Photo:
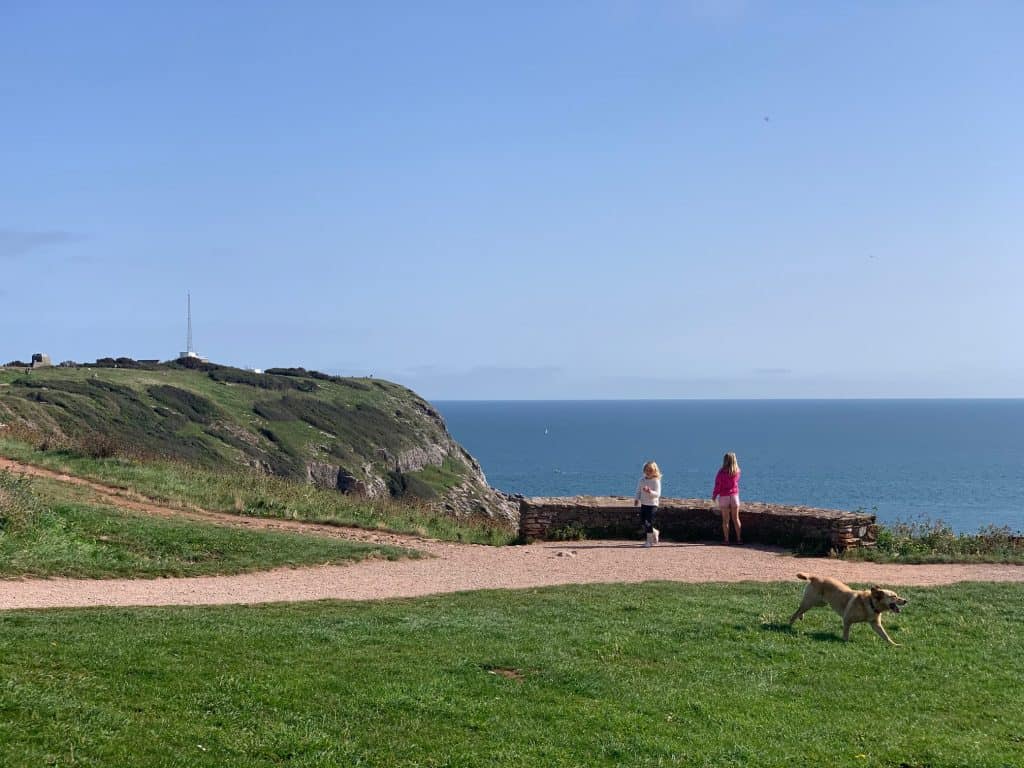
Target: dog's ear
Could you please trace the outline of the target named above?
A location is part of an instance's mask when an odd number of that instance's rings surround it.
[[[872,585],[870,588],[872,595],[876,597],[884,596],[884,591],[877,585]]]

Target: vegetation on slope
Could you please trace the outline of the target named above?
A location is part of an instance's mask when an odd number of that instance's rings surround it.
[[[64,450],[97,458],[118,457],[180,461],[208,469],[224,470],[247,466],[269,474],[372,497],[386,495],[440,503],[458,515],[508,516],[508,504],[487,487],[476,462],[450,437],[439,414],[430,404],[406,388],[381,380],[335,377],[299,369],[273,369],[263,374],[185,359],[168,364],[127,367],[66,367],[30,370],[0,369],[0,423],[7,423],[7,437],[19,438],[42,450]]]
[[[843,559],[891,563],[921,564],[926,563],[966,563],[975,562],[1024,564],[1024,536],[1014,532],[1008,527],[984,526],[976,533],[958,533],[948,524],[940,520],[922,519],[908,522],[900,522],[890,525],[880,525],[876,547],[851,549],[843,553]]]
[[[228,574],[287,566],[350,562],[377,555],[391,559],[412,554],[392,547],[370,545],[319,536],[233,528],[182,520],[154,518],[112,508],[97,501],[87,490],[52,481],[31,480],[0,470],[0,577],[46,577],[63,576],[83,578],[188,576]]]
[[[0,433],[0,455],[27,463],[133,492],[162,504],[183,509],[198,508],[217,512],[391,531],[453,541],[496,545],[509,544],[516,535],[504,522],[482,517],[454,517],[436,506],[407,498],[397,499],[386,497],[371,499],[348,495],[245,468],[219,470],[166,460],[142,461],[118,457],[94,458],[66,450],[37,450],[22,442],[6,438]],[[439,486],[453,480],[444,476],[442,468],[437,470]]]

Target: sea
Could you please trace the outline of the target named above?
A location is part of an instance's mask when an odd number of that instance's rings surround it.
[[[503,491],[526,495],[632,495],[644,461],[656,460],[663,473],[663,494],[670,497],[708,498],[724,452],[736,451],[742,470],[741,499],[877,513],[880,522],[944,521],[960,532],[973,532],[990,525],[1024,532],[1024,400],[794,400],[436,401],[453,437],[479,460],[491,485]]]

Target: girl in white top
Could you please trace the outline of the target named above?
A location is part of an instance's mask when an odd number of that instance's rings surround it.
[[[659,504],[661,493],[661,473],[655,461],[649,461],[643,465],[643,474],[638,483],[633,507],[640,506],[645,535],[644,547],[650,547],[659,540],[659,531],[654,527],[655,513]]]

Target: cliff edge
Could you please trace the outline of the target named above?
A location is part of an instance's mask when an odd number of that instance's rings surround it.
[[[212,468],[246,465],[267,473],[367,497],[387,496],[429,504],[458,517],[480,516],[516,525],[519,504],[489,487],[478,462],[451,437],[438,410],[414,392],[395,383],[371,378],[336,377],[300,368],[273,369],[260,373],[185,358],[167,363],[102,360],[93,365],[36,369],[0,368],[0,421],[48,446],[76,450],[96,456],[173,459]]]

